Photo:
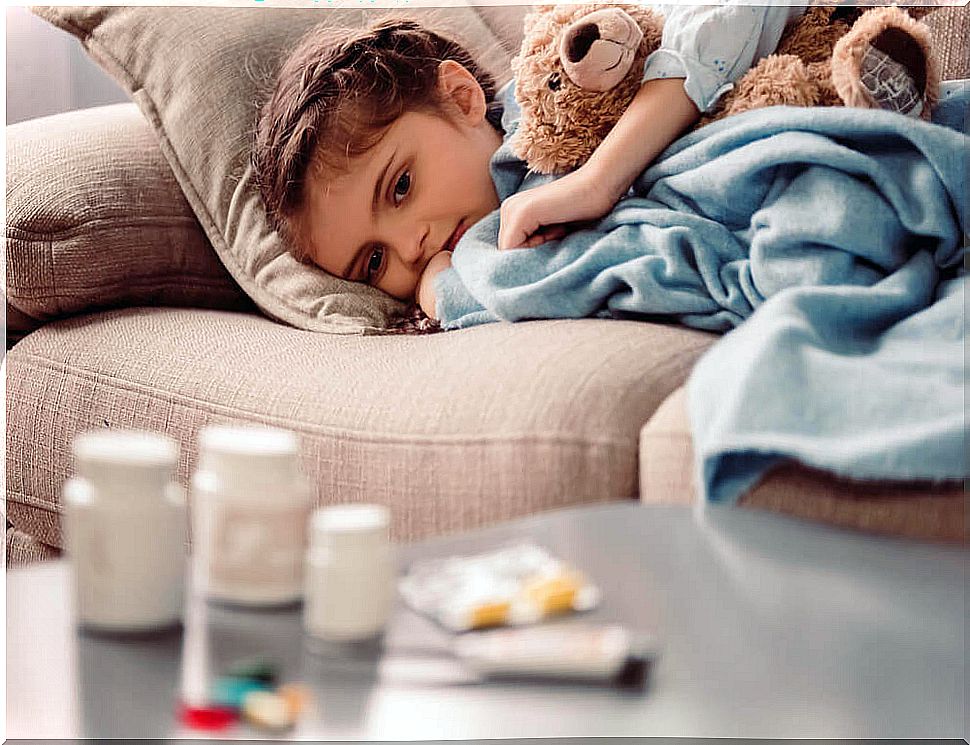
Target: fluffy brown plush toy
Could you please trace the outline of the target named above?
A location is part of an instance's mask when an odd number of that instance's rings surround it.
[[[522,116],[513,144],[514,151],[539,173],[564,173],[582,164],[614,126],[639,89],[645,58],[660,45],[664,18],[647,7],[632,4],[610,5],[540,5],[526,17],[523,44],[512,64]],[[814,6],[786,30],[775,53],[763,59],[736,83],[699,124],[752,109],[773,105],[822,106],[841,105],[887,109],[927,119],[939,93],[940,71],[928,28],[916,19],[932,8],[902,10],[895,6],[870,8]]]

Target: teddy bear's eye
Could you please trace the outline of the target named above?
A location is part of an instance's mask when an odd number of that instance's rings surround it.
[[[561,87],[561,78],[559,73],[552,73],[547,81],[547,85],[550,90],[554,91],[558,91]]]

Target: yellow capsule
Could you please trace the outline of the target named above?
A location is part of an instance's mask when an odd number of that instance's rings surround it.
[[[504,602],[488,603],[477,606],[472,609],[471,614],[470,627],[473,629],[478,629],[486,627],[502,625],[506,623],[509,615],[510,603],[506,601]]]
[[[575,598],[581,587],[585,584],[584,578],[579,572],[565,571],[557,575],[535,579],[524,586],[522,591],[525,597],[544,615],[551,615],[566,612],[573,609]]]
[[[278,731],[287,729],[293,725],[295,720],[285,699],[273,692],[267,691],[252,691],[245,696],[243,703],[243,713],[246,721],[255,727],[263,730]]]

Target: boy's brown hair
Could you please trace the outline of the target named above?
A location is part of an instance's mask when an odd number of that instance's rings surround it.
[[[462,45],[410,18],[386,17],[363,29],[320,24],[309,31],[282,65],[272,97],[262,107],[257,121],[252,158],[256,181],[272,223],[300,259],[307,258],[291,220],[303,206],[304,181],[311,166],[339,173],[345,172],[349,159],[365,152],[379,141],[386,128],[407,111],[441,111],[436,87],[438,68],[443,60],[453,60],[464,66],[480,83],[490,108],[494,108],[495,82]]]

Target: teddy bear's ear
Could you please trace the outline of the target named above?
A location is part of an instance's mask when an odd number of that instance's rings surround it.
[[[541,19],[546,19],[550,14],[554,12],[557,6],[553,4],[544,4],[532,6],[531,11],[527,13],[524,19],[524,26],[526,35]]]
[[[525,45],[529,39],[530,34],[532,34],[534,28],[544,13],[553,6],[543,5],[532,6],[529,11],[525,15],[523,19],[523,49],[525,49]]]

